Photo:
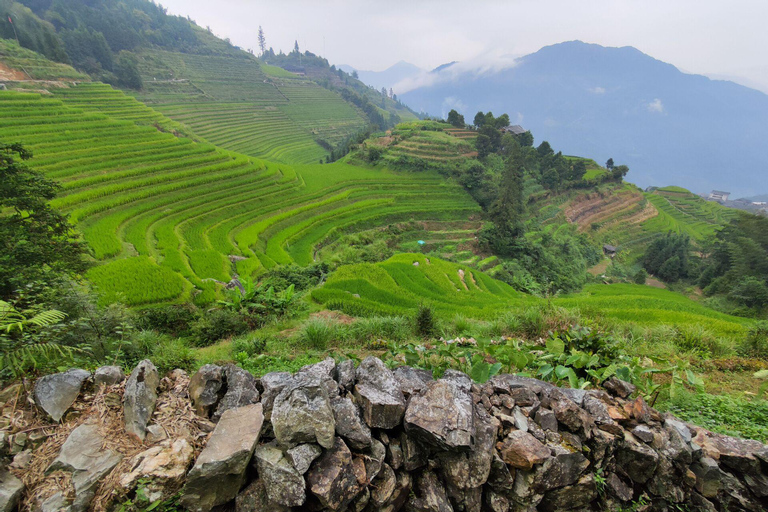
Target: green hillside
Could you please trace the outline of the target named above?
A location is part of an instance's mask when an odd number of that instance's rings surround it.
[[[330,165],[290,166],[270,163],[181,136],[174,129],[174,123],[126,95],[100,84],[84,84],[47,95],[0,91],[0,139],[23,142],[35,154],[32,165],[62,183],[64,190],[52,205],[68,214],[83,235],[100,265],[90,272],[91,279],[112,297],[133,305],[169,301],[211,301],[217,285],[211,280],[228,281],[235,272],[251,276],[279,264],[312,262],[314,246],[358,225],[368,227],[409,219],[462,220],[479,211],[475,203],[457,186],[432,173],[414,174],[356,167],[343,162]]]

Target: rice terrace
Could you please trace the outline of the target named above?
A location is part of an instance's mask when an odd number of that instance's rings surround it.
[[[148,0],[0,0],[0,508],[4,511],[349,510],[468,511],[579,510],[764,510],[768,500],[768,211],[762,174],[746,185],[734,174],[734,191],[702,193],[706,178],[670,164],[667,182],[658,182],[658,163],[670,145],[698,148],[720,167],[714,147],[681,129],[649,155],[642,136],[677,127],[701,90],[761,113],[764,93],[724,81],[659,74],[655,90],[634,74],[660,63],[639,52],[572,41],[548,46],[508,64],[497,53],[423,69],[403,61],[382,72],[344,65],[345,58],[363,65],[337,33],[327,47],[254,26],[234,43],[192,20],[192,15],[225,16],[174,0],[170,9]],[[628,131],[609,137],[587,129],[595,119],[614,127],[606,109],[624,119]],[[238,448],[248,455],[225,478],[203,460],[236,464]],[[580,145],[562,134],[565,126],[584,135]],[[291,9],[263,5],[277,21]],[[743,141],[755,140],[745,113],[743,129]],[[74,454],[101,462],[79,467]],[[301,19],[318,8],[303,1]],[[620,142],[637,138],[633,151]],[[146,469],[158,462],[168,473]]]

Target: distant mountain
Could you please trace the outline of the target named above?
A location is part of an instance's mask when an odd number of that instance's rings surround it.
[[[410,86],[411,90],[397,93],[399,97],[415,110],[445,117],[451,108],[457,108],[469,122],[478,110],[492,111],[497,115],[507,112],[513,121],[532,131],[538,143],[546,139],[566,153],[587,156],[604,163],[609,157],[630,166],[629,180],[640,185],[676,185],[705,192],[713,189],[728,190],[736,197],[765,193],[768,187],[765,177],[768,170],[768,95],[731,82],[711,80],[703,76],[686,74],[631,47],[611,48],[575,41],[549,46],[517,60],[514,66],[501,70],[472,71],[472,63],[462,63],[429,73],[399,85],[401,89]]]
[[[378,89],[385,87],[389,89],[398,83],[410,78],[420,75],[424,70],[414,65],[404,61],[400,61],[386,70],[378,72],[374,71],[357,70],[351,66],[343,65],[339,67],[346,72],[350,73],[356,70],[361,81]]]

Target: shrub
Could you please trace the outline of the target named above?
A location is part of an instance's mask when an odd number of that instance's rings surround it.
[[[157,367],[161,375],[178,368],[189,372],[193,370],[195,365],[196,359],[193,351],[184,339],[167,337],[159,340],[159,342],[154,344],[152,348],[150,358]]]
[[[217,309],[208,312],[194,323],[191,330],[191,334],[194,344],[198,346],[208,346],[222,339],[242,334],[248,331],[249,327],[243,316],[239,312],[228,310]]]
[[[750,329],[746,337],[738,347],[739,354],[746,357],[752,357],[764,359],[768,359],[768,321],[760,321]]]
[[[415,330],[417,335],[423,337],[433,337],[437,331],[437,325],[433,310],[429,305],[420,304],[417,310],[415,318]]]
[[[243,352],[250,356],[263,353],[266,348],[268,343],[276,339],[276,336],[270,334],[257,332],[253,332],[242,336],[240,336],[232,340],[232,350],[233,354],[237,354]]]
[[[728,354],[730,350],[730,346],[718,338],[705,328],[700,326],[687,326],[676,328],[673,340],[674,345],[680,349],[686,351],[695,352],[705,356],[722,356]]]
[[[330,342],[339,340],[345,338],[345,333],[343,333],[343,326],[322,318],[315,318],[308,321],[300,330],[297,337],[299,342],[303,347],[316,350],[326,350]]]
[[[634,276],[633,280],[635,284],[641,285],[645,285],[648,277],[648,272],[644,269],[640,269]]]
[[[357,319],[350,327],[350,335],[352,339],[369,341],[382,340],[398,342],[407,340],[410,336],[412,332],[412,327],[409,319],[401,316],[373,316],[375,317]]]
[[[137,327],[141,329],[151,329],[166,334],[174,336],[184,336],[189,334],[191,327],[200,315],[199,311],[193,304],[182,304],[178,305],[174,304],[153,308],[148,308],[141,311],[138,316],[137,322]]]

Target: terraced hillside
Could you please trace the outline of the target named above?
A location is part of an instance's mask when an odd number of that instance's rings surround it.
[[[401,123],[386,136],[375,139],[371,142],[385,149],[384,160],[395,165],[414,167],[425,166],[438,167],[444,165],[454,165],[472,158],[477,155],[474,145],[474,136],[466,136],[475,132],[458,131],[446,123],[430,122],[419,122]]]
[[[314,259],[314,246],[356,226],[384,224],[393,219],[462,220],[479,211],[475,203],[458,187],[431,173],[412,174],[360,168],[342,162],[331,165],[292,166],[270,163],[163,130],[174,123],[123,94],[100,84],[84,84],[49,95],[0,91],[0,140],[25,143],[35,154],[32,165],[63,184],[63,191],[52,204],[69,215],[91,247],[98,264],[88,276],[112,297],[120,297],[130,305],[193,299],[202,302],[213,300],[217,286],[213,280],[228,281],[234,272],[251,276],[282,262],[308,264]]]
[[[257,60],[244,52],[231,52],[225,55],[194,55],[155,50],[141,54],[140,70],[146,87],[136,97],[173,119],[184,123],[205,139],[222,147],[249,155],[289,163],[314,163],[328,155],[325,148],[333,147],[366,125],[365,117],[337,94],[321,87],[309,79],[269,67],[266,74]]]
[[[88,80],[87,76],[67,65],[54,62],[35,52],[21,47],[14,41],[0,38],[0,81],[57,80]]]
[[[523,294],[475,269],[418,254],[399,254],[384,262],[375,264],[361,264],[342,267],[321,287],[312,292],[313,299],[329,308],[360,316],[395,314],[408,314],[421,304],[429,304],[443,319],[459,315],[471,318],[493,318],[505,311],[525,305],[543,304],[544,300]],[[552,302],[556,305],[575,310],[588,317],[605,321],[628,322],[641,326],[665,325],[678,327],[707,325],[711,331],[725,337],[741,337],[750,321],[713,311],[677,293],[645,286],[622,284],[618,285],[588,285],[581,293],[555,298]]]

